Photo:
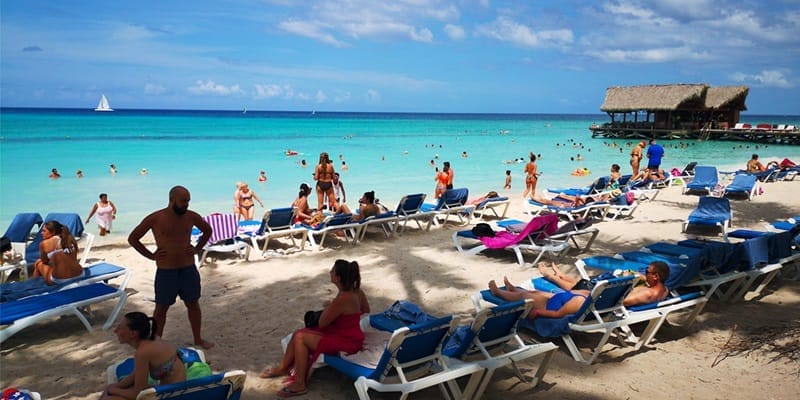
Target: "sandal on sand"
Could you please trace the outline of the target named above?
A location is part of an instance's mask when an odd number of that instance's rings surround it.
[[[283,376],[288,374],[280,372],[275,372],[276,368],[269,368],[271,369],[266,369],[262,371],[259,375],[259,377],[265,379],[278,377]]]
[[[276,393],[278,397],[285,398],[294,397],[303,395],[307,394],[307,389],[304,389],[297,391],[290,390],[288,386],[283,388]]]

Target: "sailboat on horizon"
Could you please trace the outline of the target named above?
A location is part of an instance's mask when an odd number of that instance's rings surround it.
[[[110,106],[108,101],[104,93],[101,97],[99,102],[97,106],[94,110],[94,111],[101,112],[109,112],[114,111]]]

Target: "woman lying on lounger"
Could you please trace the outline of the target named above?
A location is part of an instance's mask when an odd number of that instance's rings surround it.
[[[539,196],[534,196],[533,201],[546,205],[550,205],[563,208],[574,207],[578,207],[595,202],[603,202],[610,201],[613,197],[609,194],[597,194],[589,196],[573,196],[561,193],[550,199]]]
[[[135,399],[141,391],[149,387],[148,376],[162,384],[170,384],[185,381],[187,377],[187,372],[184,363],[178,354],[178,348],[174,345],[155,336],[156,326],[155,320],[140,312],[131,312],[122,317],[114,331],[120,343],[128,344],[135,349],[134,358],[134,372],[117,383],[108,385],[100,400],[123,399]]]
[[[40,258],[35,262],[32,277],[42,276],[47,285],[53,285],[59,283],[65,282],[80,275],[83,271],[82,267],[78,261],[78,248],[77,243],[68,228],[56,221],[48,221],[42,226],[41,233],[43,238],[39,246],[40,254]]]

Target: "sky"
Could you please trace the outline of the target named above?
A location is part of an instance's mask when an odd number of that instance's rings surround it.
[[[598,113],[608,87],[656,84],[690,83],[748,86],[747,114],[800,115],[800,0],[616,0],[598,1],[392,0],[283,0],[101,1],[3,0],[0,4],[0,107],[94,108],[103,93],[117,109],[179,109],[487,113]]]

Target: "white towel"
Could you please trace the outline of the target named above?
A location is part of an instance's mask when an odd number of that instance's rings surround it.
[[[352,354],[339,354],[342,358],[352,363],[369,368],[375,368],[380,360],[386,347],[388,341],[391,337],[391,333],[383,331],[364,331],[365,340],[361,350],[359,352]]]

